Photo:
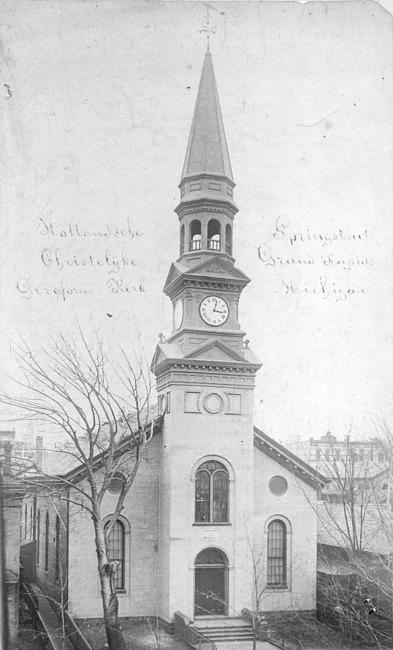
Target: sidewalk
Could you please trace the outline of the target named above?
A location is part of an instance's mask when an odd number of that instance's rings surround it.
[[[36,583],[30,583],[31,590],[32,590],[38,601],[38,611],[45,627],[45,631],[50,638],[52,644],[56,650],[74,650],[74,647],[68,639],[63,639],[61,624],[58,617],[50,605],[44,594]]]
[[[253,646],[253,641],[215,641],[214,643],[216,644],[217,650],[252,650]],[[272,643],[269,643],[269,641],[258,641],[256,646],[257,650],[277,650],[277,646]]]

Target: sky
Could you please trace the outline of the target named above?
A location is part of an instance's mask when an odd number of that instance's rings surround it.
[[[392,15],[375,2],[263,2],[210,2],[211,49],[236,189],[235,198],[234,254],[237,266],[252,279],[240,300],[240,321],[252,349],[262,362],[255,393],[255,424],[280,442],[321,436],[329,430],[340,438],[352,431],[354,436],[375,435],[374,421],[382,417],[393,424],[392,317],[393,300],[392,75]],[[1,353],[3,367],[12,370],[10,342],[22,335],[38,346],[57,330],[72,337],[77,320],[86,332],[97,329],[108,341],[133,342],[141,339],[147,356],[152,357],[159,334],[171,335],[173,306],[162,291],[171,262],[178,257],[179,227],[174,209],[180,201],[178,188],[206,46],[206,6],[204,2],[52,1],[4,1],[1,34],[3,73],[1,113],[2,126],[1,265]]]

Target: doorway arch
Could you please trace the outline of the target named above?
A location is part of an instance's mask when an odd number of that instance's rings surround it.
[[[195,607],[194,616],[226,616],[228,612],[228,559],[224,552],[217,548],[213,547],[209,547],[200,552],[195,559]]]

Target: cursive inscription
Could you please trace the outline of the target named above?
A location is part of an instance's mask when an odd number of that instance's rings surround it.
[[[125,239],[132,240],[143,235],[137,230],[133,230],[130,218],[127,218],[125,225],[121,226],[112,225],[108,223],[102,228],[92,229],[87,229],[77,221],[73,222],[69,221],[63,226],[58,226],[47,220],[40,218],[38,222],[38,226],[40,234],[45,237],[62,238],[60,239],[69,238],[116,239]]]
[[[274,219],[273,226],[266,241],[259,244],[257,248],[258,259],[266,269],[273,268],[278,272],[279,288],[273,291],[285,295],[319,295],[324,299],[333,298],[337,301],[346,301],[348,297],[367,293],[367,274],[373,266],[373,260],[369,252],[370,233],[366,228],[356,231],[340,228],[327,232],[313,231],[309,228],[303,229],[292,225],[288,217],[281,215]],[[349,273],[351,280],[346,279]]]
[[[134,260],[130,258],[126,250],[123,250],[118,254],[107,251],[101,256],[88,253],[85,255],[65,255],[61,249],[57,248],[53,251],[45,247],[41,253],[41,261],[45,267],[49,267],[61,271],[65,268],[70,267],[78,268],[79,267],[88,267],[92,268],[102,267],[107,269],[111,273],[118,273],[122,268],[136,265]]]
[[[369,237],[369,233],[366,229],[360,232],[354,233],[340,229],[337,230],[330,233],[319,233],[311,232],[308,228],[304,231],[289,230],[290,226],[290,222],[289,218],[281,214],[276,220],[273,236],[274,240],[281,241],[287,238],[291,247],[300,242],[320,242],[324,246],[331,245],[336,242],[345,241],[367,241]]]
[[[80,220],[68,221],[64,224],[58,224],[48,218],[40,218],[37,224],[39,236],[45,239],[45,245],[37,250],[37,259],[41,273],[36,277],[30,272],[28,276],[19,277],[15,284],[17,294],[24,300],[30,301],[42,297],[53,297],[64,302],[77,297],[88,297],[94,295],[125,295],[145,292],[134,253],[138,239],[142,237],[142,233],[133,227],[129,217],[122,222],[114,225],[111,221],[97,228],[87,228]]]

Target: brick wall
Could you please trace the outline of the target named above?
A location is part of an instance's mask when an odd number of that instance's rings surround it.
[[[6,485],[4,490],[3,509],[5,541],[6,597],[7,606],[8,628],[10,645],[17,641],[19,616],[19,569],[20,565],[19,556],[20,522],[21,518],[22,496],[18,496],[12,493],[12,488]]]
[[[44,592],[57,603],[66,602],[68,584],[67,575],[67,502],[55,495],[46,495],[42,493],[38,495],[37,504],[36,537],[36,580]],[[57,529],[56,525],[57,517],[59,517],[58,538],[58,563],[56,558],[57,534]],[[47,513],[49,524],[47,536],[46,519]]]
[[[126,499],[121,516],[125,526],[125,593],[118,593],[120,616],[133,617],[155,615],[156,611],[158,518],[158,491],[159,435],[149,442],[146,451],[146,458],[140,466],[132,487]],[[102,606],[94,538],[94,531],[90,515],[84,510],[71,505],[70,514],[69,551],[69,609],[72,616],[79,618],[94,618],[102,616]],[[107,493],[102,504],[102,513],[109,516],[114,510],[116,497]]]

